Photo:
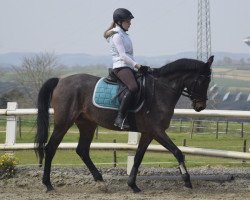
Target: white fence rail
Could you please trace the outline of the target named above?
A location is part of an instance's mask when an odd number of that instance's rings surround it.
[[[4,144],[0,144],[0,150],[13,150],[34,149],[34,143],[16,143],[17,121],[17,116],[30,115],[37,115],[37,109],[18,109],[17,102],[8,102],[7,109],[0,109],[0,116],[6,116],[7,120],[6,125],[6,140]],[[200,112],[196,112],[190,109],[175,109],[174,114],[176,116],[197,118],[195,117],[214,117],[231,118],[250,119],[250,111],[243,111],[221,110],[205,110]],[[129,172],[132,166],[135,152],[141,134],[133,132],[129,132],[128,137],[128,143],[91,143],[91,149],[120,150],[124,150],[128,151],[128,159],[127,172]],[[232,151],[216,150],[199,148],[187,147],[182,147],[181,145],[180,149],[186,154],[201,155],[205,156],[218,157],[230,158],[239,159],[250,160],[250,153],[238,152]],[[61,143],[59,148],[66,149],[75,149],[78,143]],[[166,149],[159,145],[150,145],[148,148],[149,151],[166,151]],[[50,114],[53,114],[53,109],[50,109]]]

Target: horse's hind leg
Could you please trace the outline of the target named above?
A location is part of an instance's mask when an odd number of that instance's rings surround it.
[[[90,146],[91,143],[94,135],[95,130],[97,125],[90,121],[83,119],[76,121],[77,128],[78,127],[80,132],[80,136],[78,144],[76,151],[88,168],[93,176],[94,180],[97,181],[103,181],[103,179],[101,173],[99,172],[94,164],[91,159],[89,154]]]
[[[189,188],[192,188],[192,186],[189,173],[188,172],[185,165],[185,161],[183,153],[181,151],[172,141],[167,135],[164,131],[163,132],[155,133],[154,135],[154,139],[167,149],[175,156],[179,163],[179,166],[180,172],[185,183],[185,186]]]
[[[142,133],[141,136],[139,143],[134,160],[134,163],[131,171],[127,182],[128,186],[132,188],[132,190],[136,193],[141,191],[136,184],[136,178],[138,171],[138,169],[141,163],[146,150],[148,146],[151,142],[152,140],[152,136],[146,133]]]
[[[70,126],[67,126],[63,124],[62,124],[55,125],[53,132],[48,143],[45,148],[45,163],[43,177],[43,183],[47,188],[47,192],[48,192],[54,189],[52,185],[50,180],[51,164],[53,158],[55,154],[57,149],[63,138],[63,137],[68,130]]]

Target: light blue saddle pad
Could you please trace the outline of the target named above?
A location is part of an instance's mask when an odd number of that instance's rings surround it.
[[[95,106],[101,108],[113,109],[117,110],[118,109],[120,104],[118,100],[118,97],[116,96],[119,88],[119,85],[117,84],[109,84],[104,81],[104,78],[101,78],[97,83],[94,90],[93,97],[92,101]]]

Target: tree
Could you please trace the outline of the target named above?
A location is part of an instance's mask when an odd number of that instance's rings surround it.
[[[1,109],[5,109],[7,106],[7,102],[10,102],[15,101],[20,103],[18,104],[21,104],[24,108],[25,106],[25,102],[24,104],[25,97],[23,95],[22,91],[21,91],[16,88],[17,89],[13,89],[3,94],[1,94],[0,99],[0,107]]]
[[[24,57],[21,66],[17,67],[13,65],[13,68],[16,74],[16,80],[23,88],[27,97],[27,101],[28,101],[34,106],[36,105],[38,93],[43,83],[48,79],[52,77],[57,76],[59,75],[58,70],[59,65],[57,61],[57,59],[55,55],[51,53],[40,53],[42,54],[37,54],[33,56],[28,57]]]

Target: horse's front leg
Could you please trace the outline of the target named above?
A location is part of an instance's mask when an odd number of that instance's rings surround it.
[[[190,178],[190,176],[187,170],[185,165],[185,161],[183,153],[181,151],[172,141],[167,135],[164,130],[163,132],[158,132],[154,134],[154,139],[171,152],[176,158],[179,163],[179,166],[180,172],[187,188],[192,188],[192,184]]]
[[[134,160],[134,163],[128,179],[127,183],[130,188],[136,193],[141,191],[136,184],[136,178],[138,171],[138,169],[141,163],[146,150],[148,146],[152,140],[152,136],[151,135],[146,133],[142,133],[141,136]]]

